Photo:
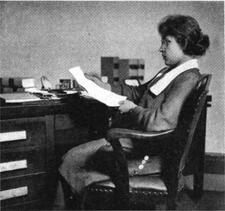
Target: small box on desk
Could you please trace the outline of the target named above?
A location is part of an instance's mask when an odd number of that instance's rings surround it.
[[[60,81],[60,89],[71,89],[71,80],[69,79],[62,79],[58,80]]]

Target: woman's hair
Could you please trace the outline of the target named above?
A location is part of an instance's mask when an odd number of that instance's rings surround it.
[[[169,15],[162,19],[158,26],[158,30],[163,39],[167,36],[173,36],[181,47],[186,55],[195,56],[199,56],[204,55],[206,51],[210,44],[209,38],[208,35],[203,34],[200,27],[198,23],[194,18],[190,16],[178,15]]]

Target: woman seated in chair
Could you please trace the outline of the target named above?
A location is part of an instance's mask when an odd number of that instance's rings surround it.
[[[124,85],[121,86],[121,90],[117,88],[111,87],[111,90],[127,96],[127,100],[121,103],[118,114],[113,120],[112,127],[119,127],[137,129],[145,131],[162,131],[176,128],[179,114],[183,103],[197,83],[201,76],[199,72],[198,62],[197,58],[204,55],[209,45],[209,39],[207,35],[203,34],[198,23],[193,17],[180,15],[173,15],[163,18],[158,27],[159,34],[161,35],[161,46],[159,50],[162,55],[166,67],[161,70],[153,79],[142,85],[135,87]],[[94,182],[101,181],[109,178],[110,170],[108,172],[106,164],[104,160],[107,160],[107,152],[105,157],[100,159],[96,159],[97,152],[102,151],[109,152],[112,150],[109,144],[103,137],[102,139],[91,141],[73,148],[64,156],[62,164],[59,169],[60,174],[70,186],[73,192],[79,194],[85,187]],[[149,151],[148,143],[139,143],[134,140],[121,140],[121,144],[127,153],[140,152],[143,154],[146,149]],[[104,83],[93,77],[89,77],[99,85],[105,87]],[[136,173],[143,173],[144,169],[139,169],[137,165]],[[99,165],[103,166],[102,172]]]

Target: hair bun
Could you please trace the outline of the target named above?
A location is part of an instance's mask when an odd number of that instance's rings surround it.
[[[209,47],[209,37],[210,36],[206,35],[203,34],[197,43],[198,46],[203,48],[206,49]]]
[[[195,46],[193,46],[193,49],[195,53],[195,55],[204,55],[210,44],[209,38],[208,35],[202,34],[200,37],[200,38],[197,42]]]

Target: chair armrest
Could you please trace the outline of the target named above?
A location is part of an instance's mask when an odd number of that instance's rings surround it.
[[[173,134],[174,130],[169,130],[157,132],[156,131],[150,132],[146,132],[138,130],[134,130],[121,128],[111,128],[113,129],[109,129],[107,132],[106,140],[111,144],[115,158],[116,158],[119,165],[124,166],[120,168],[122,168],[126,171],[128,171],[127,168],[127,163],[125,153],[119,140],[121,138],[126,138],[143,140],[154,141],[162,139],[163,140],[168,138]]]
[[[146,132],[138,130],[125,129],[121,128],[113,128],[109,130],[108,129],[107,135],[107,139],[111,140],[112,139],[124,138],[139,139],[143,140],[147,139],[156,138],[163,138],[166,136],[171,135],[174,130],[158,131]]]

